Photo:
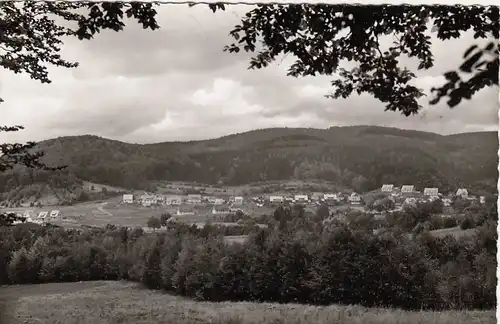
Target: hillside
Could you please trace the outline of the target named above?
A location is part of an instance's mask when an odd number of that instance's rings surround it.
[[[159,292],[141,289],[135,283],[95,281],[89,282],[14,286],[4,288],[0,293],[0,299],[8,299],[10,303],[5,307],[8,311],[5,317],[7,323],[91,323],[95,324],[108,323],[157,323],[202,324],[206,323],[221,324],[276,324],[280,323],[301,324],[345,323],[388,324],[403,323],[453,324],[478,323],[495,323],[495,311],[410,312],[394,309],[379,309],[356,306],[341,306],[335,305],[322,307],[292,304],[279,304],[240,302],[235,303],[227,302],[218,303],[204,302],[197,302]]]
[[[476,191],[496,189],[498,136],[495,132],[468,133],[445,136],[432,133],[371,126],[354,126],[349,127],[333,127],[328,129],[280,128],[257,130],[209,140],[184,142],[169,142],[143,145],[126,143],[88,135],[56,138],[39,143],[37,148],[45,151],[45,161],[50,164],[66,164],[69,168],[56,174],[36,171],[28,174],[25,170],[18,169],[13,173],[4,174],[0,178],[0,186],[4,192],[35,183],[51,183],[51,187],[81,187],[82,180],[130,189],[147,189],[152,180],[181,181],[193,181],[210,184],[236,185],[259,181],[301,179],[322,179],[335,182],[359,191],[368,191],[379,187],[384,183],[412,183],[418,186],[438,186],[442,192],[464,186]]]

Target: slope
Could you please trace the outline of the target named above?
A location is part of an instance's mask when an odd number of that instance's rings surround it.
[[[41,173],[35,181],[26,176],[24,169],[0,176],[0,187],[7,191],[32,181],[46,183],[56,178],[66,186],[78,185],[82,180],[132,189],[148,189],[152,180],[181,181],[193,181],[211,184],[239,185],[257,181],[301,179],[322,179],[336,182],[359,191],[368,191],[379,187],[384,183],[412,183],[419,187],[436,186],[443,192],[462,186],[478,191],[494,191],[496,186],[498,138],[496,132],[469,133],[446,136],[424,132],[369,126],[353,126],[324,129],[298,128],[277,128],[257,130],[204,141],[170,142],[143,145],[125,143],[89,135],[57,138],[39,143],[38,148],[44,151],[47,164],[68,164],[67,170],[52,174]]]

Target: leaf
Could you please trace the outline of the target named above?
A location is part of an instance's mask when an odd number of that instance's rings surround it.
[[[479,47],[476,45],[472,45],[474,46],[469,47],[469,49],[465,51],[465,52],[463,56],[463,58],[469,57],[467,56],[475,49]]]
[[[495,46],[493,42],[490,42],[485,48],[486,51],[491,51],[494,47]]]
[[[483,53],[481,52],[479,52],[474,55],[461,65],[459,69],[464,72],[469,73],[473,72],[472,71],[472,66],[477,63],[478,60],[482,57]]]

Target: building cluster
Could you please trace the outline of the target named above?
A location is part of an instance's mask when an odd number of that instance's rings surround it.
[[[56,220],[62,218],[62,214],[59,210],[43,211],[36,213],[32,210],[27,210],[23,212],[17,212],[7,211],[4,213],[11,214],[16,214],[17,217],[24,218],[26,222],[41,224]],[[17,221],[13,224],[20,223],[22,221]]]
[[[249,197],[236,196],[225,198],[195,194],[191,194],[182,196],[178,195],[162,195],[146,193],[142,195],[136,196],[132,194],[127,194],[123,195],[123,203],[128,204],[135,204],[147,207],[154,206],[166,206],[177,207],[177,215],[193,215],[198,213],[195,207],[209,207],[212,215],[222,215],[231,213],[241,210],[242,206],[251,204],[258,207],[269,206],[277,206],[283,204],[299,204],[313,206],[318,206],[324,204],[331,206],[342,204],[348,204],[354,206],[360,206],[364,204],[363,196],[355,192],[347,193],[341,192],[333,193],[313,192],[311,193],[281,194],[275,193],[270,195]],[[442,200],[444,207],[451,206],[454,197],[459,197],[469,200],[478,200],[482,203],[486,202],[484,196],[476,197],[469,194],[467,189],[461,188],[454,193],[447,195],[440,193],[438,188],[425,188],[421,191],[416,190],[415,185],[404,185],[397,187],[392,184],[385,184],[381,187],[380,192],[385,193],[389,199],[393,201],[397,209],[405,205],[414,205],[419,202]]]
[[[415,185],[403,185],[400,187],[396,187],[392,184],[384,184],[381,188],[381,192],[388,194],[391,199],[398,205],[414,205],[419,202],[426,202],[438,200],[442,201],[444,207],[450,207],[454,199],[459,198],[471,201],[478,201],[483,205],[485,202],[485,196],[478,196],[470,195],[466,188],[460,188],[455,192],[446,194],[440,193],[438,188],[430,187],[425,188],[421,191],[416,190]]]
[[[329,205],[334,205],[343,202],[348,202],[354,205],[361,204],[362,200],[361,196],[359,194],[354,192],[350,194],[340,192],[336,193],[330,193],[315,192],[308,194],[295,194],[281,195],[277,194],[271,195],[267,197],[255,197],[254,200],[257,203],[264,204],[267,202],[272,205],[276,204],[289,203],[294,203],[308,205],[319,205],[325,203]]]
[[[131,194],[123,194],[123,203],[128,204],[138,204],[147,207],[155,205],[171,206],[192,205],[244,205],[244,198],[240,196],[237,196],[226,199],[210,196],[203,196],[200,194],[190,194],[186,196],[172,195],[149,194],[148,193],[138,196]]]
[[[356,193],[347,194],[343,193],[328,193],[314,192],[309,194],[274,194],[263,196],[246,197],[236,196],[225,198],[210,196],[203,196],[199,194],[191,194],[186,196],[172,195],[145,194],[138,196],[131,194],[123,194],[123,204],[132,204],[141,205],[145,207],[156,206],[174,206],[178,207],[179,213],[187,215],[193,213],[192,206],[213,206],[212,214],[221,214],[237,210],[240,205],[253,204],[259,207],[266,205],[272,206],[287,203],[294,203],[308,205],[317,205],[325,203],[333,205],[343,202],[347,202],[355,205],[359,205],[363,202],[360,195]]]

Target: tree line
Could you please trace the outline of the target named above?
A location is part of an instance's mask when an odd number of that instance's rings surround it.
[[[0,228],[0,284],[14,284],[95,280],[128,280],[142,283],[146,287],[206,301],[261,301],[286,303],[291,302],[321,305],[336,303],[383,307],[395,307],[412,310],[429,309],[490,309],[496,306],[496,221],[494,215],[488,215],[478,227],[476,236],[458,239],[452,237],[436,238],[426,232],[410,237],[394,228],[378,235],[367,229],[338,222],[323,222],[318,214],[310,216],[299,206],[287,208],[279,207],[269,218],[269,228],[252,230],[246,243],[226,244],[222,234],[210,225],[200,229],[177,223],[169,224],[167,231],[147,234],[140,228],[134,229],[114,227],[81,231],[50,227],[6,226]]]

